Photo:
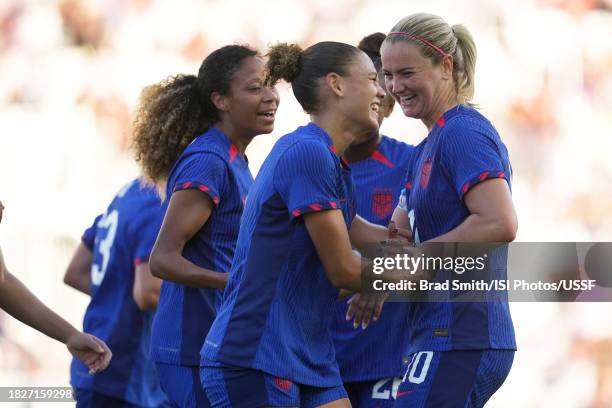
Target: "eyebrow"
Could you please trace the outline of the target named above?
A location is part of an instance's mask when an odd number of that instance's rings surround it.
[[[398,69],[397,72],[399,73],[403,73],[407,71],[414,71],[414,67],[403,67],[405,68]],[[383,69],[383,72],[389,72],[391,71],[387,69]]]

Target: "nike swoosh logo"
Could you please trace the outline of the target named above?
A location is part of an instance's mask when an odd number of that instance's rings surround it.
[[[407,391],[402,391],[404,392],[398,391],[396,397],[397,398],[413,393],[417,391],[418,390],[411,390]]]

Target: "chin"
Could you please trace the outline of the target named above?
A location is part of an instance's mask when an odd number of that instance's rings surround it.
[[[402,109],[403,113],[406,117],[410,117],[412,118],[419,119],[419,116],[414,110],[410,109]]]
[[[262,127],[258,129],[258,134],[267,134],[272,133],[274,129],[274,125],[272,125],[268,126]]]

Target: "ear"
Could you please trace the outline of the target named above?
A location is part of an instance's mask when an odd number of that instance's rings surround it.
[[[210,97],[211,101],[216,108],[220,111],[227,111],[229,108],[229,97],[221,94],[219,92],[215,91],[213,92],[212,92]]]
[[[344,96],[344,86],[342,77],[336,73],[330,71],[325,77],[325,83],[331,92],[338,96]]]
[[[442,78],[445,79],[452,79],[452,77],[454,62],[453,58],[451,55],[447,55],[443,60],[441,63],[442,73]]]

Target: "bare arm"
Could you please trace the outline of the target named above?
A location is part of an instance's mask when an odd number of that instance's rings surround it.
[[[470,214],[462,223],[452,230],[431,240],[431,242],[510,242],[514,240],[518,229],[518,221],[507,182],[503,178],[485,180],[476,185],[465,195],[464,200]]]
[[[198,190],[184,190],[173,193],[162,226],[152,251],[149,262],[151,272],[155,277],[194,287],[224,289],[227,279],[227,273],[208,270],[197,266],[182,256],[182,252],[185,245],[200,229],[206,222],[212,213],[214,205],[209,196]]]
[[[64,283],[81,292],[90,295],[91,293],[91,276],[92,252],[81,241],[74,254],[64,275]]]
[[[12,316],[44,334],[65,344],[73,355],[87,365],[92,373],[103,370],[108,364],[112,355],[105,343],[94,336],[80,332],[58,315],[46,306],[35,296],[15,277],[10,272],[6,271],[4,280],[0,285],[0,307]],[[1,267],[6,270],[5,266],[3,261]]]
[[[353,252],[349,238],[349,234],[344,221],[341,210],[330,210],[326,211],[309,213],[304,215],[304,221],[309,234],[314,244],[329,279],[335,287],[348,289],[358,291],[361,289],[361,258]]]
[[[151,310],[156,308],[158,301],[162,281],[151,274],[148,261],[135,266],[135,277],[133,289],[133,295],[136,305],[142,310]]]
[[[361,252],[364,252],[364,247],[371,244],[380,242],[388,238],[388,228],[372,223],[357,215],[353,220],[350,231],[350,242],[355,248]]]

